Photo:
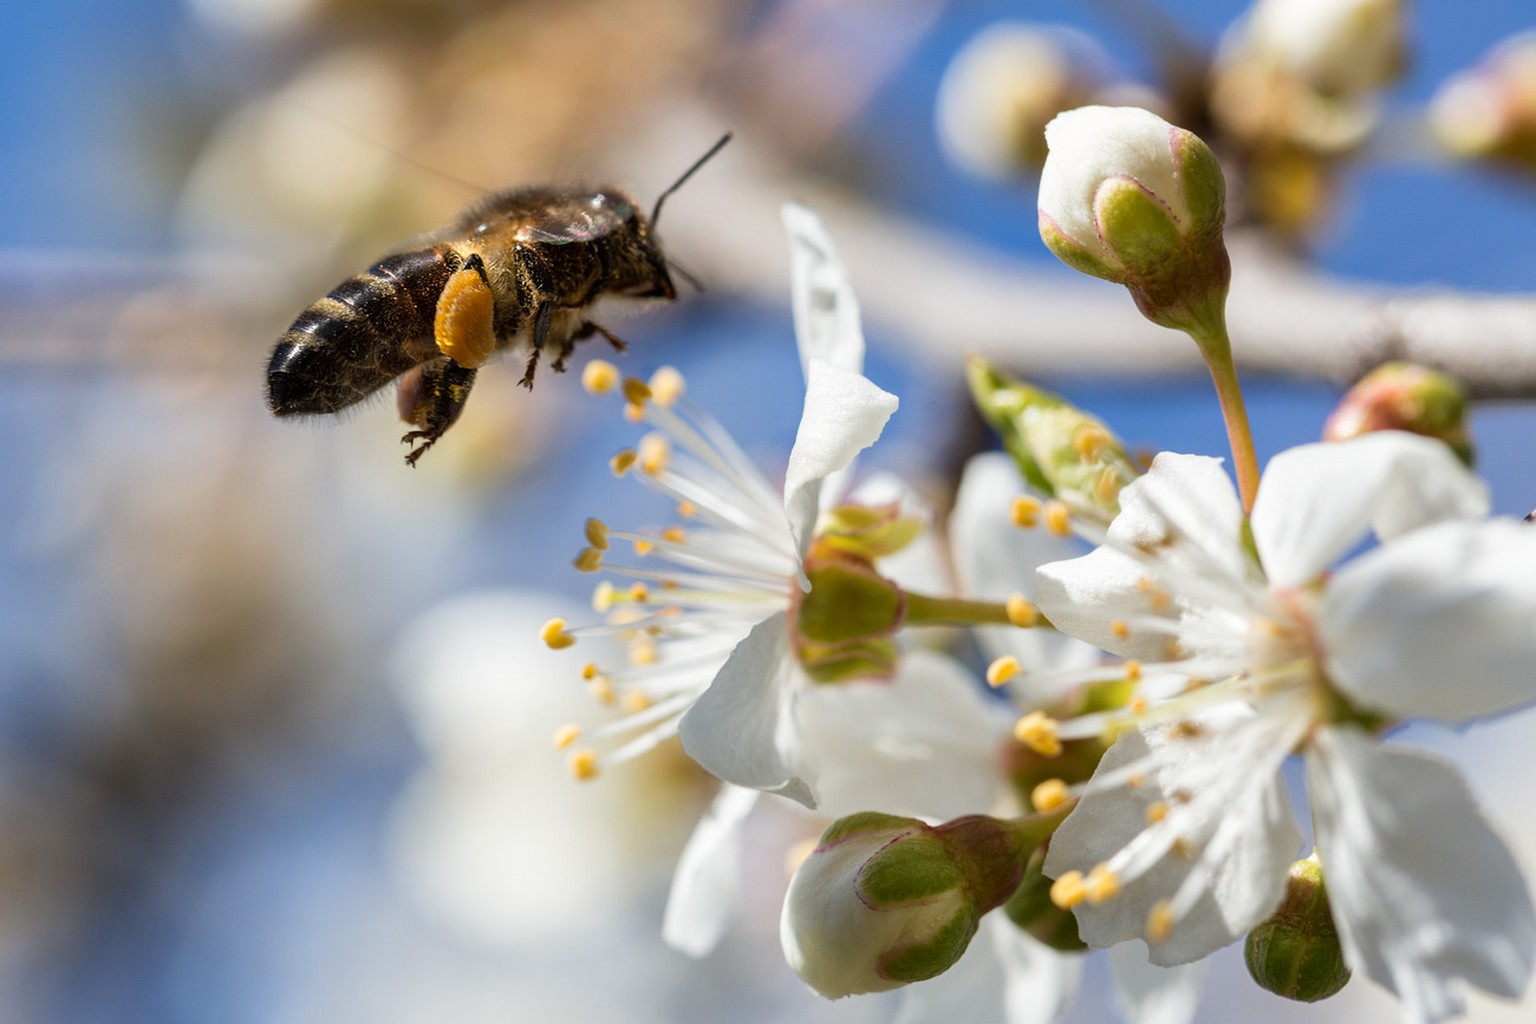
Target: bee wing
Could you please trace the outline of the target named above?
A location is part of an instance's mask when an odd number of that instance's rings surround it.
[[[575,207],[564,205],[546,210],[529,218],[515,233],[517,242],[558,244],[592,241],[612,234],[622,228],[624,223],[623,211],[610,206],[585,203]]]

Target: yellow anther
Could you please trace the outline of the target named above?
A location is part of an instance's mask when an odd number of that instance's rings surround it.
[[[1011,519],[1015,526],[1022,528],[1032,528],[1038,525],[1042,502],[1037,498],[1028,495],[1015,497],[1012,502],[1011,509]]]
[[[1124,619],[1114,619],[1109,622],[1109,629],[1112,635],[1119,639],[1124,639],[1129,636],[1130,630],[1129,624]]]
[[[1185,719],[1174,723],[1169,730],[1169,738],[1174,740],[1199,738],[1205,732],[1204,728],[1200,723]]]
[[[1133,790],[1142,788],[1146,783],[1146,776],[1142,773],[1136,772],[1131,774],[1127,778],[1127,786]]]
[[[620,372],[613,363],[601,359],[593,359],[584,366],[581,379],[583,388],[591,394],[600,395],[612,393],[620,381]]]
[[[600,520],[596,518],[588,518],[585,522],[584,528],[585,538],[591,547],[601,551],[605,551],[609,548],[608,535],[608,527]]]
[[[1136,588],[1145,596],[1153,610],[1157,612],[1166,611],[1171,604],[1171,596],[1165,591],[1157,586],[1153,579],[1149,577],[1143,577],[1137,580]]]
[[[558,728],[553,738],[553,742],[556,749],[564,750],[572,745],[580,736],[582,732],[581,728],[574,724],[567,724]]]
[[[643,381],[635,377],[630,377],[623,380],[622,393],[627,403],[634,405],[642,405],[652,397],[649,386]]]
[[[1010,622],[1017,627],[1026,628],[1034,626],[1039,622],[1040,615],[1037,607],[1020,593],[1015,593],[1008,598],[1005,605],[1006,613]]]
[[[1121,480],[1119,474],[1112,468],[1106,467],[1097,474],[1092,490],[1095,498],[1100,504],[1107,504],[1117,497],[1121,486]]]
[[[600,675],[600,670],[595,662],[588,662],[583,666],[581,674],[584,681],[591,681]]]
[[[605,614],[612,609],[616,599],[615,589],[610,581],[604,580],[595,587],[592,598],[592,607],[597,614]]]
[[[1147,824],[1155,824],[1165,819],[1169,809],[1169,804],[1165,801],[1156,801],[1148,806],[1145,813],[1145,820]]]
[[[1139,681],[1142,677],[1142,666],[1140,661],[1135,659],[1131,659],[1124,662],[1125,676],[1126,680],[1132,682]]]
[[[1155,904],[1151,909],[1148,915],[1146,931],[1146,937],[1149,942],[1158,943],[1166,940],[1172,932],[1175,921],[1172,905],[1168,900],[1162,900]]]
[[[1196,851],[1194,844],[1187,838],[1182,836],[1175,839],[1170,847],[1170,851],[1175,855],[1185,860],[1191,860],[1194,858]]]
[[[1037,709],[1025,715],[1016,722],[1014,729],[1014,737],[1021,743],[1036,753],[1048,758],[1059,756],[1062,751],[1062,745],[1059,736],[1060,722]]]
[[[675,367],[666,366],[659,369],[652,376],[648,385],[653,400],[662,407],[671,407],[685,392],[685,382],[682,374]]]
[[[644,691],[637,689],[629,689],[623,695],[622,706],[626,713],[635,714],[644,711],[651,707],[654,702]]]
[[[588,573],[596,571],[602,566],[602,552],[594,548],[583,548],[573,560],[572,564],[579,572]]]
[[[644,556],[649,554],[655,549],[655,545],[652,541],[641,539],[637,539],[633,542],[635,553],[639,556]]]
[[[1072,535],[1070,509],[1063,501],[1055,500],[1046,503],[1044,510],[1044,521],[1049,531],[1059,537],[1067,537]]]
[[[659,434],[649,434],[642,438],[638,448],[640,469],[648,475],[658,475],[670,462],[670,444],[664,436]]]
[[[985,676],[989,685],[995,688],[1003,685],[1021,673],[1022,667],[1018,658],[1011,655],[1006,655],[996,659],[988,665]]]
[[[556,650],[567,648],[576,643],[576,637],[566,630],[566,622],[563,618],[555,617],[545,623],[540,632],[540,637],[549,648]]]
[[[589,690],[594,699],[604,706],[610,706],[615,703],[616,695],[612,681],[607,675],[598,675],[592,679],[589,685]]]
[[[1064,780],[1058,778],[1046,779],[1031,790],[1031,803],[1036,811],[1043,813],[1053,810],[1065,803],[1070,796],[1069,787]]]
[[[1086,898],[1087,892],[1083,872],[1073,870],[1063,874],[1056,879],[1051,886],[1049,893],[1052,903],[1060,909],[1071,910]]]
[[[649,638],[638,640],[631,644],[628,653],[628,658],[631,665],[641,667],[655,664],[658,658],[657,645]]]
[[[568,758],[568,766],[573,776],[580,781],[589,781],[597,778],[600,773],[600,767],[597,753],[590,749],[572,751]]]
[[[1138,694],[1132,698],[1127,706],[1131,713],[1138,716],[1142,715],[1147,711],[1149,704],[1148,700],[1144,695]]]
[[[644,583],[636,582],[629,587],[628,595],[629,599],[637,603],[646,603],[649,599],[649,589]]]
[[[1090,871],[1085,881],[1085,898],[1090,905],[1100,905],[1114,898],[1122,889],[1118,874],[1109,868],[1107,864],[1099,864]]]
[[[623,409],[623,415],[626,421],[630,423],[639,423],[645,420],[645,406],[640,404],[626,403]]]
[[[1097,458],[1101,449],[1112,442],[1111,436],[1102,428],[1094,427],[1085,427],[1079,429],[1072,438],[1072,446],[1081,459],[1085,461],[1092,461]]]
[[[686,537],[685,531],[680,527],[675,526],[664,529],[661,536],[666,540],[675,544],[680,544],[684,542]]]
[[[613,456],[610,461],[610,468],[614,475],[620,477],[624,476],[636,463],[638,456],[635,451],[626,449]]]
[[[684,499],[677,504],[677,514],[683,518],[693,518],[697,513],[697,507],[695,503]]]

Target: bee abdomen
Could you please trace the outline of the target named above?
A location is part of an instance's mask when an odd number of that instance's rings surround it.
[[[356,403],[409,369],[437,355],[433,338],[433,320],[438,293],[463,260],[450,247],[440,245],[387,256],[363,273],[351,277],[306,309],[280,338],[272,354],[268,372],[268,405],[276,415],[331,413]]]

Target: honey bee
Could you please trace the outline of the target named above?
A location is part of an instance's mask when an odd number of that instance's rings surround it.
[[[312,303],[277,341],[267,370],[267,402],[275,416],[333,413],[349,407],[399,377],[398,406],[402,419],[413,427],[401,443],[418,442],[405,459],[412,466],[456,421],[468,398],[478,368],[494,354],[526,339],[532,348],[520,384],[531,389],[541,353],[553,352],[552,368],[560,373],[577,342],[599,334],[620,352],[626,343],[585,315],[588,307],[602,295],[673,300],[677,294],[666,259],[653,233],[664,201],[730,140],[728,132],[658,197],[648,219],[628,193],[610,186],[586,193],[545,186],[492,193],[462,212],[446,226],[390,254]]]

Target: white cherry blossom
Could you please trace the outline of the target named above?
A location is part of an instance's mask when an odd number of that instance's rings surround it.
[[[1128,709],[1061,723],[1062,737],[1125,729],[1052,842],[1045,872],[1057,880],[1058,902],[1075,906],[1083,936],[1094,947],[1146,937],[1156,964],[1198,960],[1265,919],[1281,899],[1287,867],[1302,851],[1278,768],[1296,750],[1306,758],[1313,824],[1348,963],[1398,995],[1408,1021],[1437,1021],[1461,1012],[1463,981],[1510,999],[1522,994],[1531,971],[1536,922],[1521,872],[1451,765],[1377,740],[1381,727],[1407,716],[1463,723],[1536,699],[1536,529],[1507,519],[1487,519],[1483,486],[1439,442],[1390,431],[1336,444],[1299,446],[1274,458],[1262,479],[1249,526],[1218,459],[1166,454],[1121,494],[1122,510],[1093,554],[1040,568],[1036,601],[1060,629],[1123,657],[1140,693]],[[1330,568],[1373,531],[1382,544]],[[1085,896],[1083,873],[1094,869],[1101,884]]]

